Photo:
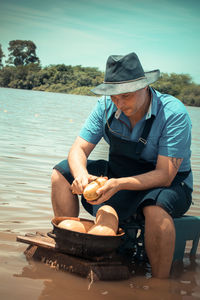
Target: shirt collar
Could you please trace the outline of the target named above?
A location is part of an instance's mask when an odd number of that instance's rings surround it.
[[[151,118],[152,115],[156,116],[157,112],[157,97],[156,92],[152,87],[148,87],[150,88],[151,96],[151,100],[148,111],[147,110],[146,119],[147,119]]]
[[[146,114],[146,119],[145,117],[146,120],[150,118],[151,118],[152,112],[152,98],[151,96],[151,101],[149,107],[149,108]]]

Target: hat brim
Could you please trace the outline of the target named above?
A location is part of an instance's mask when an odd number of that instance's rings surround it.
[[[97,86],[91,90],[94,94],[101,95],[106,95],[110,96],[111,95],[116,95],[125,93],[134,92],[145,87],[154,82],[160,77],[160,71],[158,70],[152,70],[154,71],[145,72],[145,76],[144,77],[140,79],[127,82],[117,83],[103,83]]]

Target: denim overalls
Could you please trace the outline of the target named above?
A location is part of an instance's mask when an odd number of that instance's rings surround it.
[[[108,176],[108,178],[117,178],[137,175],[154,170],[156,165],[141,159],[141,154],[147,142],[147,139],[149,134],[155,117],[154,115],[145,121],[145,125],[141,136],[137,142],[123,139],[112,132],[113,131],[109,129],[115,114],[114,112],[109,119],[105,126],[105,131],[110,141],[109,158],[108,163],[106,161],[104,173],[100,175]],[[139,208],[141,208],[144,203],[155,204],[162,191],[166,189],[162,196],[166,198],[167,189],[163,187],[156,188],[142,191],[121,190],[114,195],[107,201],[99,205],[92,205],[87,203],[83,197],[82,203],[85,208],[90,214],[95,215],[99,207],[106,204],[115,208],[119,216],[119,220],[122,221],[137,214]],[[184,172],[178,172],[173,181],[171,186],[176,187],[175,191],[176,195],[182,195],[187,188],[181,185],[182,181],[188,176],[191,170]],[[187,191],[188,203],[184,209],[186,211],[191,203],[191,197],[189,197],[189,191]],[[173,217],[173,213],[170,211],[171,207],[167,204],[165,208]],[[183,213],[182,209],[177,208],[177,215],[178,215]],[[95,174],[90,168],[90,163],[89,161],[88,166],[89,173]]]

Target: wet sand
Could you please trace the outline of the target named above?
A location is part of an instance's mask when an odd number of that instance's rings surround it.
[[[0,147],[0,287],[0,300],[21,300],[26,299],[33,300],[76,299],[147,299],[151,300],[162,299],[200,299],[200,244],[198,250],[198,255],[195,262],[191,262],[187,256],[184,259],[184,268],[176,271],[169,280],[156,280],[151,278],[150,269],[145,265],[137,265],[131,279],[117,282],[94,282],[66,272],[56,270],[54,267],[33,261],[28,261],[24,255],[27,245],[16,241],[17,236],[38,231],[45,233],[52,229],[51,220],[53,216],[50,198],[50,179],[53,165],[64,159],[85,118],[95,102],[95,98],[87,97],[7,89],[0,89],[0,130],[1,134]],[[194,204],[187,213],[200,216],[200,193],[199,189],[200,175],[200,153],[199,122],[200,108],[189,108],[193,124],[193,141],[192,162],[194,174],[194,191],[193,196]],[[97,148],[92,158],[105,158],[107,148],[103,142]],[[91,218],[82,208],[80,217]],[[190,249],[189,243],[186,250]],[[76,105],[72,105],[73,100]]]

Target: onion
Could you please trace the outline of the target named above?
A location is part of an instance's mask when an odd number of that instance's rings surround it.
[[[95,225],[91,227],[88,231],[89,234],[99,235],[103,235],[114,236],[117,234],[119,221],[118,218],[117,212],[114,209],[114,208],[108,205],[104,205],[98,209],[96,216],[96,221]]]
[[[98,177],[97,179],[88,184],[85,188],[83,192],[83,195],[86,200],[91,201],[97,200],[99,196],[96,192],[99,188],[103,186],[106,182],[108,180],[107,177]]]

